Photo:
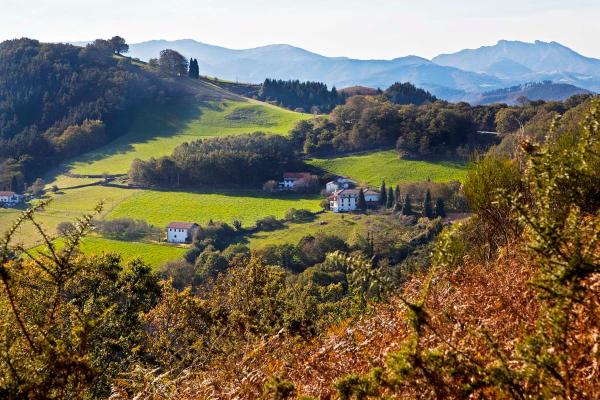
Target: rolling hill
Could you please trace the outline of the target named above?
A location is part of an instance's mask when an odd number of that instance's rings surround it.
[[[359,85],[385,88],[398,81],[408,81],[433,93],[437,96],[449,99],[460,99],[468,93],[502,87],[502,82],[497,78],[450,67],[441,66],[421,57],[413,56],[402,57],[391,60],[359,60],[343,57],[327,57],[288,45],[273,45],[243,50],[234,50],[190,40],[171,41],[157,40],[130,45],[130,56],[146,60],[157,56],[162,49],[172,48],[187,57],[197,57],[202,74],[227,79],[261,84],[267,77],[278,79],[295,79],[326,82],[329,86],[344,87]]]
[[[590,91],[600,91],[600,60],[585,57],[558,43],[537,42],[533,43],[502,41],[495,45],[472,50],[463,50],[457,53],[441,55],[431,60],[416,56],[401,57],[390,60],[361,60],[344,57],[327,57],[293,46],[282,44],[270,45],[251,49],[235,50],[187,39],[173,41],[155,40],[131,45],[131,56],[146,60],[157,56],[162,49],[171,48],[186,56],[198,59],[202,74],[237,81],[260,83],[266,78],[289,79],[320,81],[339,88],[355,86],[365,86],[384,89],[396,82],[410,82],[429,91],[438,97],[453,101],[474,101],[481,93],[525,83],[551,80],[556,83],[570,84]]]
[[[546,81],[537,83],[529,83],[483,93],[479,99],[474,100],[474,103],[479,104],[505,103],[511,105],[517,104],[520,97],[524,97],[530,100],[562,101],[574,95],[585,94],[591,93],[584,89],[565,83],[554,83]]]

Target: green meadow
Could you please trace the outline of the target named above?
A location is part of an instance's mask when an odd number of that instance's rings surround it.
[[[453,180],[463,180],[467,172],[467,167],[464,162],[446,160],[434,161],[408,160],[399,158],[395,150],[385,150],[356,155],[352,155],[330,158],[317,158],[307,161],[310,165],[334,174],[351,177],[357,180],[362,184],[373,186],[379,186],[383,180],[391,184],[415,182],[430,180],[437,182],[445,182]]]
[[[168,261],[180,258],[184,255],[187,250],[186,248],[166,244],[118,241],[95,236],[89,236],[84,238],[79,249],[85,254],[89,254],[100,255],[104,253],[115,253],[120,254],[124,262],[128,262],[134,259],[138,258],[154,268],[156,268]],[[46,247],[40,246],[35,250],[42,251]],[[59,248],[62,243],[59,238],[57,241]]]
[[[65,167],[73,173],[86,175],[113,174],[126,174],[134,158],[146,159],[168,155],[180,144],[203,138],[249,133],[260,131],[276,134],[287,134],[299,120],[311,118],[311,115],[297,113],[264,103],[252,100],[243,101],[221,100],[222,101],[193,102],[187,103],[177,102],[159,106],[145,107],[137,112],[133,112],[127,133],[104,147],[77,158]]]
[[[122,218],[126,217],[131,218],[143,219],[156,226],[164,226],[173,221],[187,221],[205,224],[211,220],[230,223],[235,219],[241,220],[245,226],[252,225],[257,219],[271,215],[281,219],[289,208],[306,209],[313,211],[319,211],[322,198],[318,195],[306,196],[287,195],[280,197],[271,197],[258,190],[235,190],[209,191],[197,193],[173,191],[155,191],[148,190],[141,191],[119,203],[107,216],[108,219]]]

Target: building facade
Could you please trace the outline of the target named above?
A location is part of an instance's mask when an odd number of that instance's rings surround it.
[[[22,202],[23,200],[23,196],[11,191],[0,191],[0,204],[10,207],[14,206]]]
[[[195,233],[199,226],[195,223],[173,222],[167,226],[167,241],[170,243],[190,243],[193,239]]]

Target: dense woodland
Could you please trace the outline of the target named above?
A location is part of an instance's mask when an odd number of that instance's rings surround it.
[[[281,80],[266,79],[262,85],[257,97],[262,100],[276,103],[284,107],[303,112],[309,112],[315,114],[328,113],[336,106],[344,102],[345,96],[337,91],[334,86],[330,91],[325,84],[318,82],[285,81]]]
[[[160,159],[140,160],[134,160],[129,173],[129,177],[132,183],[142,185],[154,185],[172,187],[183,186],[212,185],[261,185],[267,180],[280,178],[283,172],[294,170],[299,167],[299,162],[289,140],[285,137],[257,132],[252,134],[205,139],[198,140],[178,146],[170,157],[164,157]]]
[[[134,109],[145,104],[163,100],[175,91],[162,83],[156,75],[132,64],[129,59],[114,56],[128,49],[122,38],[112,38],[116,40],[98,40],[84,48],[63,44],[50,44],[28,39],[11,40],[0,44],[0,136],[0,187],[6,186],[15,175],[22,186],[24,182],[30,183],[49,167],[69,157],[75,156],[101,145],[125,132],[129,118]]]
[[[510,133],[518,131],[522,125],[527,130],[541,132],[550,127],[553,118],[568,112],[586,101],[591,96],[585,95],[575,96],[563,102],[530,102],[522,106],[510,107],[505,105],[471,106],[465,102],[455,104],[442,101],[429,102],[419,106],[413,104],[400,106],[393,103],[385,96],[353,96],[332,111],[328,118],[318,118],[308,121],[301,121],[291,132],[291,141],[306,154],[323,155],[384,147],[396,147],[399,153],[409,156],[424,157],[435,156],[468,157],[473,151],[487,148],[497,140],[495,136],[479,132],[491,132]]]

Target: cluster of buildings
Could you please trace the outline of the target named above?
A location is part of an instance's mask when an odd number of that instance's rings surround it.
[[[19,204],[24,201],[24,196],[16,193],[12,191],[0,191],[0,206],[11,207],[13,207]]]
[[[367,208],[376,208],[380,206],[381,197],[381,193],[375,190],[356,187],[356,182],[346,177],[340,177],[327,183],[324,191],[328,198],[330,210],[335,213],[358,211],[360,193],[362,190],[364,196]],[[171,222],[166,229],[168,243],[190,243],[199,227],[197,223],[181,222]],[[303,185],[307,180],[311,179],[312,175],[306,172],[296,172],[292,173],[284,173],[282,181],[278,183],[279,190],[286,191],[290,191],[298,189],[298,185]]]

